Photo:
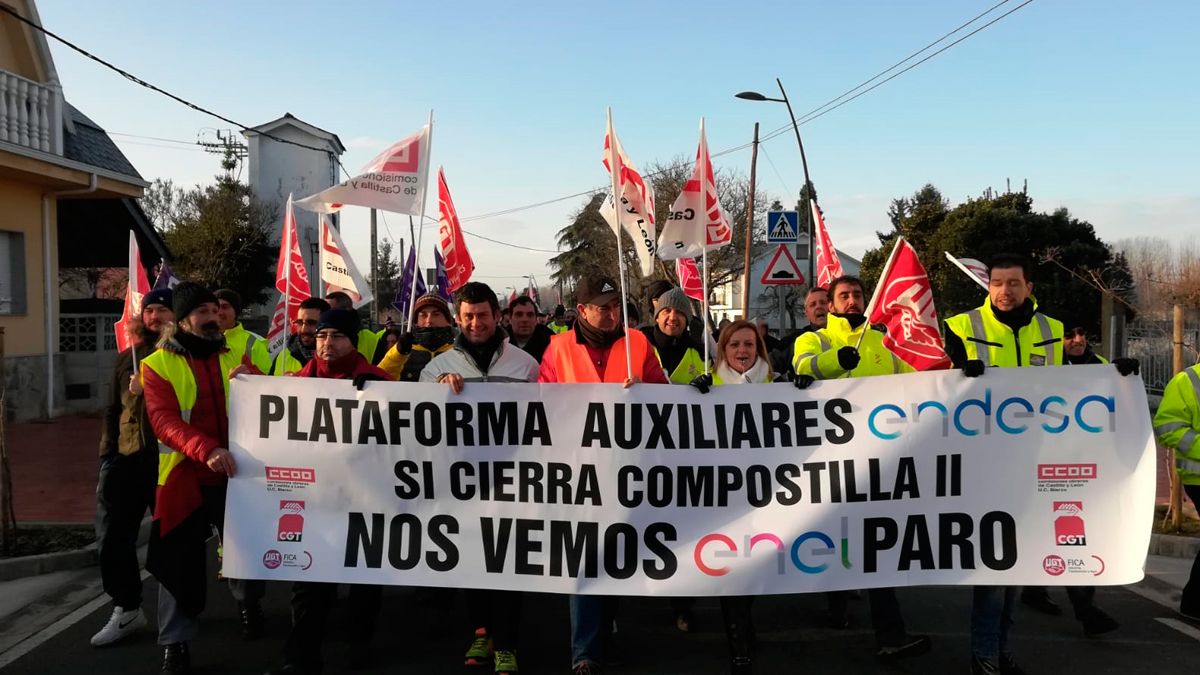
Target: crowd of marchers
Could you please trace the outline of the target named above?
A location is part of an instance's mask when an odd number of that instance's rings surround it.
[[[687,385],[706,393],[715,386],[764,385],[806,388],[815,380],[901,374],[913,369],[886,348],[883,334],[866,321],[863,282],[847,275],[808,292],[804,307],[809,326],[782,339],[769,335],[765,322],[725,321],[712,331],[683,290],[661,281],[650,287],[649,321],[638,327],[637,307],[623,306],[616,281],[602,277],[582,279],[574,290],[575,308],[544,313],[531,297],[516,297],[503,310],[489,286],[473,281],[456,290],[453,306],[436,293],[416,298],[408,331],[389,324],[377,332],[363,326],[350,298],[342,293],[304,299],[290,324],[286,346],[272,358],[265,341],[237,322],[243,306],[238,294],[188,282],[146,294],[131,329],[132,347],[119,355],[101,439],[97,529],[103,587],[115,605],[108,621],[92,638],[93,646],[111,645],[146,626],[136,546],[139,526],[148,509],[153,516],[146,566],[157,582],[157,629],[164,674],[188,673],[207,593],[207,541],[223,527],[227,479],[239,471],[229,447],[229,380],[238,374],[336,379],[361,389],[367,381],[440,382],[457,394],[479,382],[606,383],[622,386]],[[987,377],[987,369],[1107,363],[1092,351],[1083,328],[1066,329],[1036,304],[1029,262],[1006,254],[990,261],[988,296],[979,307],[944,321],[947,354],[962,377]],[[1045,588],[975,587],[969,620],[971,653],[964,658],[964,673],[1016,675],[1028,672],[1016,662],[1010,630],[1017,601],[1052,615],[1062,611]],[[517,674],[522,593],[475,588],[464,592],[471,627],[462,663],[483,673]],[[1182,372],[1168,387],[1154,425],[1163,443],[1176,449],[1181,478],[1190,497],[1200,500],[1200,365]],[[335,583],[293,582],[290,624],[278,673],[321,673],[324,667],[322,646],[339,593]],[[618,597],[570,596],[570,667],[574,675],[593,675],[620,663]],[[932,640],[907,628],[896,588],[866,591],[880,661],[915,658],[932,649]],[[753,673],[756,644],[752,597],[722,597],[720,602],[732,673]],[[364,666],[383,596],[380,586],[351,585],[345,599],[352,666]],[[264,634],[264,581],[226,580],[239,608],[243,638],[253,641]],[[1095,604],[1093,588],[1068,587],[1067,598],[1084,632],[1095,637],[1118,629],[1118,623]],[[1182,597],[1181,614],[1200,619],[1200,557]],[[848,591],[826,593],[831,626],[846,628]],[[671,599],[675,628],[686,634],[695,626],[690,599]],[[453,605],[453,589],[424,589],[438,604]],[[1122,376],[1138,373],[1134,359],[1113,360]]]

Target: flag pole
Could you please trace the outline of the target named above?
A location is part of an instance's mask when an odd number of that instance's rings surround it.
[[[900,246],[905,240],[903,236],[898,236],[894,245],[893,249],[886,262],[866,310],[865,315],[866,318],[863,325],[863,331],[861,332],[855,345],[855,350],[859,349],[867,331],[870,330],[869,319],[878,301],[880,292],[884,281],[888,278],[896,256]]]
[[[986,284],[976,275],[967,268],[955,257],[948,252],[944,252],[947,259],[951,261],[954,265],[982,287],[986,291],[990,290]]]
[[[433,123],[433,109],[429,113],[427,125],[429,130],[426,138],[425,167],[425,179],[422,186],[419,215],[421,222],[421,226],[415,234],[415,239],[413,279],[410,290],[410,297],[408,307],[408,325],[410,332],[414,321],[415,293],[417,285],[417,276],[419,269],[419,254],[422,240],[428,187],[429,163],[429,151],[432,145]],[[412,218],[410,214],[410,230],[412,227]]]
[[[633,370],[631,360],[631,346],[628,337],[628,307],[625,263],[622,252],[621,235],[622,230],[621,219],[620,188],[623,182],[623,178],[617,165],[617,140],[612,122],[611,107],[607,111],[607,117],[609,141],[609,166],[612,185],[612,195],[614,210],[617,221],[615,229],[621,299],[622,328],[626,333],[624,341],[625,345],[627,372],[627,381],[633,381]]]
[[[285,290],[283,296],[284,305],[283,320],[283,342],[280,351],[286,350],[289,335],[290,319],[290,294],[291,288],[290,281],[292,266],[292,261],[291,257],[293,245],[291,238],[291,232],[295,223],[294,212],[292,204],[293,194],[289,193],[287,205],[288,211],[285,215],[284,228],[284,239],[287,243],[285,258]],[[276,355],[272,354],[272,359]]]

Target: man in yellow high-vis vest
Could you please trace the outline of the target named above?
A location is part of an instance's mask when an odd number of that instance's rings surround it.
[[[1155,434],[1163,445],[1174,449],[1177,475],[1185,492],[1195,505],[1200,505],[1200,365],[1195,365],[1176,374],[1164,389],[1162,401],[1154,418]],[[1188,581],[1183,590],[1179,610],[1181,614],[1190,619],[1200,622],[1200,553],[1193,564]]]
[[[147,416],[159,445],[157,493],[146,567],[160,583],[158,606],[159,644],[163,646],[162,673],[186,673],[190,671],[189,642],[196,636],[206,597],[206,542],[213,526],[223,530],[226,481],[237,469],[228,447],[228,375],[240,362],[226,344],[218,318],[218,297],[198,284],[183,281],[173,290],[173,310],[177,321],[163,331],[158,350],[143,360],[141,372]],[[262,634],[262,582],[229,581],[241,611],[244,637],[251,639]]]
[[[243,307],[242,295],[231,289],[219,289],[214,293],[218,299],[218,320],[225,337],[226,345],[239,361],[245,361],[264,371],[269,367],[269,352],[265,339],[261,336],[245,329],[237,318]]]

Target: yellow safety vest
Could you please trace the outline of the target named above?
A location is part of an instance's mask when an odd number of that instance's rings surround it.
[[[368,329],[364,328],[359,330],[357,345],[357,349],[372,365],[380,335]]]
[[[186,422],[190,422],[191,411],[195,404],[198,392],[195,377],[187,358],[166,349],[159,349],[142,361],[143,367],[150,368],[171,385],[178,400],[182,419]],[[163,486],[171,472],[187,458],[184,454],[173,449],[159,441],[159,464],[157,485]],[[219,359],[226,399],[228,401],[229,380],[227,375],[230,370],[240,364],[240,358],[236,357],[231,349],[220,353]]]
[[[264,373],[276,376],[283,376],[291,373],[298,372],[304,367],[291,353],[285,346],[276,357],[271,367],[271,371],[264,371]]]
[[[1020,328],[1015,337],[1010,327],[998,320],[993,312],[990,300],[985,300],[981,307],[947,319],[946,324],[963,342],[968,358],[981,360],[985,367],[1063,366],[1063,346],[1064,328],[1061,322],[1036,311],[1030,323]]]
[[[677,384],[689,384],[698,376],[704,373],[704,359],[695,348],[689,347],[675,369],[669,376],[670,382]],[[655,347],[655,354],[662,366],[662,359]]]
[[[848,321],[844,318],[829,314],[826,328],[802,334],[795,341],[793,351],[793,367],[797,374],[809,376],[819,380],[847,377],[861,377],[916,372],[912,367],[886,348],[883,343],[884,334],[871,328],[865,322],[856,329],[852,329]],[[845,371],[838,362],[837,351],[844,346],[854,346],[859,343],[859,335],[863,335],[859,348],[860,362],[852,371]]]
[[[1163,397],[1153,421],[1155,434],[1164,445],[1175,449],[1176,469],[1183,484],[1200,486],[1200,364],[1186,369],[1175,375],[1164,389]]]
[[[250,362],[262,372],[267,372],[270,366],[270,359],[266,341],[261,337],[245,329],[240,322],[224,332],[227,347],[236,357],[237,362],[241,362],[249,350],[250,356]]]

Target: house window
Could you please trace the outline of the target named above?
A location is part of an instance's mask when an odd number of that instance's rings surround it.
[[[24,233],[0,230],[0,315],[21,315],[27,312]]]
[[[99,344],[97,330],[100,317],[88,315],[61,315],[59,321],[59,350],[63,352],[97,352]]]

